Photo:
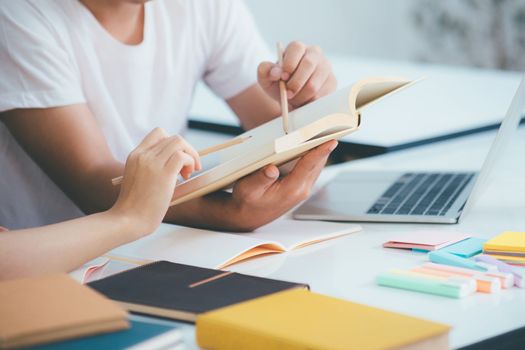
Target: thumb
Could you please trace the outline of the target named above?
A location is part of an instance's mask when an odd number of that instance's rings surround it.
[[[261,197],[277,180],[279,176],[279,171],[277,167],[273,165],[268,165],[262,169],[252,174],[245,177],[239,181],[237,183],[234,188],[234,194],[239,195],[243,200],[256,199]]]

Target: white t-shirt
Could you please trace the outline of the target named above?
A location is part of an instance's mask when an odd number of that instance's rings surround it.
[[[241,0],[155,0],[145,4],[144,40],[140,44],[132,46],[119,42],[104,29],[88,9],[76,0],[17,0],[0,2],[0,112],[16,108],[42,108],[86,103],[96,118],[116,159],[123,162],[129,153],[152,128],[159,126],[172,133],[183,133],[195,85],[201,78],[219,96],[227,100],[256,82],[256,69],[259,62],[268,58],[268,51],[256,28],[252,17]],[[82,215],[79,210],[35,164],[14,140],[3,123],[0,124],[0,225],[14,229],[51,223]]]

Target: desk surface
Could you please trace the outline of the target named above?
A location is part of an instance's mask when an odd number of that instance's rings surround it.
[[[451,335],[451,346],[455,348],[471,344],[525,325],[525,289],[505,290],[498,294],[490,295],[478,294],[459,300],[376,286],[373,279],[377,274],[389,268],[409,268],[424,262],[427,257],[423,254],[382,248],[382,243],[387,241],[392,232],[424,229],[464,231],[480,237],[490,237],[504,230],[525,230],[525,178],[525,158],[522,151],[525,147],[525,126],[514,135],[505,155],[500,161],[488,189],[461,223],[456,225],[400,224],[380,224],[364,223],[362,232],[310,246],[288,253],[263,257],[233,266],[231,270],[272,278],[309,283],[313,291],[348,300],[444,323],[454,326]],[[327,168],[318,181],[318,187],[327,181],[340,170],[437,170],[442,169],[465,170],[479,170],[496,132],[487,132],[463,138],[356,161]],[[189,349],[197,348],[194,339],[194,327],[182,324]]]

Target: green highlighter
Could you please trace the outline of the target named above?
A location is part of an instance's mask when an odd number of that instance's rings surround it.
[[[461,298],[471,294],[475,291],[475,286],[467,280],[463,278],[439,278],[422,276],[408,271],[391,270],[377,276],[376,281],[378,285],[402,289],[443,296],[453,298]]]

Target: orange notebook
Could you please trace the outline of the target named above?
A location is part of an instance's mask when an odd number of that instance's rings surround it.
[[[113,302],[107,299],[90,288],[80,284],[65,274],[56,274],[40,277],[11,280],[0,282],[0,349],[21,347],[93,334],[109,332],[128,328],[127,313]]]

